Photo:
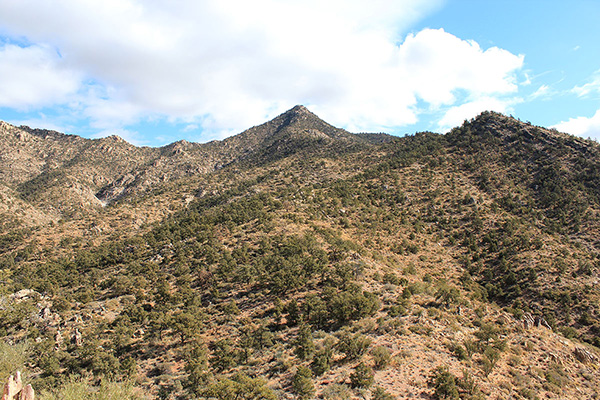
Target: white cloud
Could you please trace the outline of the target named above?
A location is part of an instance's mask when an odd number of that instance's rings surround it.
[[[548,85],[542,84],[534,93],[530,95],[530,99],[535,99],[539,98],[548,99],[555,93]]]
[[[181,130],[184,132],[196,131],[197,130],[200,128],[199,125],[195,124],[188,124]]]
[[[452,104],[455,100],[454,92],[460,89],[468,91],[471,95],[476,97],[494,94],[503,94],[517,91],[515,71],[522,67],[524,56],[516,56],[505,50],[494,47],[483,51],[475,41],[465,41],[442,30],[426,29],[415,35],[409,35],[399,49],[400,65],[408,67],[409,76],[406,80],[412,83],[412,88],[419,97],[433,105]]]
[[[147,145],[145,138],[140,138],[139,132],[131,130],[118,128],[116,129],[100,130],[91,136],[96,139],[115,135],[134,145],[138,146],[142,146]]]
[[[463,40],[442,30],[428,29],[403,37],[413,23],[439,6],[443,0],[375,0],[368,3],[358,0],[305,1],[282,0],[178,0],[171,2],[132,0],[58,0],[51,3],[32,0],[0,3],[0,26],[15,36],[20,35],[35,43],[52,43],[63,57],[54,56],[50,71],[55,74],[43,79],[36,75],[34,80],[53,82],[50,86],[63,88],[58,97],[38,96],[48,102],[69,102],[73,114],[91,120],[91,126],[99,130],[118,129],[146,118],[159,118],[201,126],[208,138],[234,133],[261,122],[296,104],[306,104],[328,121],[354,131],[383,130],[416,122],[419,114],[418,101],[424,101],[433,108],[457,106],[457,94],[474,104],[488,101],[517,91],[516,73],[523,66],[523,57],[495,47],[484,50],[476,42]],[[19,85],[7,91],[5,103],[34,107],[40,105],[35,94],[16,101]],[[79,76],[84,73],[92,83],[84,83]],[[16,69],[16,64],[10,60],[6,62]],[[41,69],[31,68],[32,75]]]
[[[506,114],[512,112],[512,106],[520,102],[522,99],[514,98],[505,100],[491,97],[483,97],[476,100],[469,102],[450,108],[444,115],[439,122],[439,130],[443,132],[448,130],[453,127],[461,125],[466,120],[474,118],[483,111],[494,111]]]
[[[564,121],[554,126],[557,130],[586,138],[592,138],[600,141],[600,110],[597,110],[595,114],[591,117],[582,117],[572,118],[567,121]]]
[[[40,45],[35,45],[27,47],[21,47],[10,44],[6,44],[0,47],[0,106],[22,109],[64,103],[76,94],[81,84],[81,75],[68,68],[58,54],[48,46]]]
[[[590,95],[594,93],[600,94],[600,69],[593,74],[593,75],[589,82],[581,86],[575,86],[571,91],[579,97],[585,97]]]
[[[71,127],[63,123],[60,118],[49,118],[42,114],[39,118],[25,119],[11,120],[5,121],[15,126],[27,126],[31,128],[36,128],[49,130],[53,130],[59,132],[66,133],[71,131]]]

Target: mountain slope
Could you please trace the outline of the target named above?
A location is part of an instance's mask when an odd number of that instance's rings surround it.
[[[182,142],[162,148],[150,164],[139,164],[125,188],[141,187],[94,215],[25,233],[6,227],[0,260],[5,307],[0,328],[13,343],[32,338],[31,367],[34,387],[60,387],[70,374],[91,375],[90,386],[103,377],[134,378],[138,388],[155,397],[212,398],[228,399],[232,392],[244,398],[289,398],[318,396],[322,398],[431,398],[568,398],[592,398],[600,392],[598,303],[600,299],[598,229],[600,155],[597,144],[487,112],[444,135],[420,133],[402,138],[350,134],[326,124],[300,106],[271,121],[225,141],[199,145]],[[156,170],[173,174],[160,182],[150,181],[154,162]],[[62,337],[82,336],[71,345],[57,339],[60,330]],[[23,289],[37,291],[24,299],[13,295]],[[51,246],[45,240],[51,231],[60,238]],[[204,172],[193,166],[210,165]]]
[[[332,145],[346,147],[352,144],[365,144],[369,142],[367,136],[354,135],[327,124],[302,106],[297,106],[269,122],[223,141],[199,144],[182,141],[159,148],[136,147],[115,136],[102,139],[92,140],[45,130],[35,130],[25,127],[17,128],[3,122],[0,128],[3,151],[0,157],[0,169],[4,176],[3,183],[18,191],[34,206],[42,208],[51,215],[63,217],[86,210],[92,210],[127,196],[145,192],[162,183],[197,174],[204,174],[242,160],[249,162],[263,162],[283,157],[301,149],[329,147],[329,151],[333,151]],[[60,202],[53,201],[60,198]]]

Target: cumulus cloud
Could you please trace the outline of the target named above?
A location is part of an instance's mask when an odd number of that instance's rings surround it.
[[[523,57],[496,47],[482,49],[476,42],[463,40],[441,29],[427,29],[405,36],[412,23],[441,5],[441,0],[375,0],[366,4],[360,0],[303,1],[258,0],[251,2],[240,0],[178,0],[170,2],[131,0],[108,0],[98,1],[58,0],[51,3],[32,0],[23,0],[16,2],[0,2],[0,24],[9,34],[26,37],[46,58],[48,75],[39,74],[32,78],[43,85],[27,96],[18,96],[21,84],[8,88],[0,104],[36,107],[43,102],[70,102],[72,113],[91,120],[91,126],[99,130],[120,129],[142,119],[159,118],[202,127],[206,135],[227,135],[259,123],[296,104],[305,104],[328,121],[354,131],[384,130],[416,122],[420,112],[417,106],[423,101],[432,109],[457,106],[459,96],[472,104],[484,103],[517,91],[516,75],[523,64]],[[13,58],[6,58],[6,68],[16,69],[18,64]],[[33,76],[43,69],[40,63],[30,63]],[[62,56],[52,55],[51,48],[57,48]],[[14,48],[24,52],[31,48]],[[447,114],[458,114],[457,108]]]
[[[476,100],[472,101],[453,107],[446,111],[444,115],[440,120],[438,125],[439,131],[446,131],[453,127],[461,125],[466,120],[474,118],[483,111],[494,111],[506,114],[512,112],[512,106],[521,101],[521,99],[516,98],[508,99],[508,100],[491,97],[483,97]]]
[[[413,91],[422,99],[434,105],[449,104],[455,102],[455,92],[460,89],[467,90],[471,95],[476,97],[494,94],[514,93],[517,89],[516,78],[514,72],[522,66],[524,57],[516,56],[505,50],[494,47],[484,51],[480,47],[476,42],[463,40],[440,29],[426,29],[415,35],[409,35],[402,45],[398,48],[399,58],[398,66],[406,68],[410,76]]]
[[[50,46],[38,45],[23,47],[11,44],[6,44],[0,47],[0,106],[22,109],[37,107],[67,102],[76,94],[81,84],[81,78],[80,74],[68,68],[58,54]]]
[[[600,141],[600,110],[597,110],[595,114],[591,117],[582,117],[572,118],[567,121],[564,121],[554,126],[557,130],[586,138],[592,138]]]

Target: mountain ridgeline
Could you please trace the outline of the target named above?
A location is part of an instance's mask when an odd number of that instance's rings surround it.
[[[443,135],[427,132],[401,137],[379,134],[353,134],[326,123],[301,105],[272,120],[224,140],[201,144],[180,141],[160,148],[136,147],[115,136],[91,140],[71,135],[0,123],[0,329],[2,352],[13,355],[10,363],[0,364],[0,379],[23,369],[42,398],[63,398],[77,387],[88,399],[113,390],[122,398],[310,399],[391,398],[476,399],[594,398],[600,394],[600,282],[600,148],[598,144],[488,111]]]

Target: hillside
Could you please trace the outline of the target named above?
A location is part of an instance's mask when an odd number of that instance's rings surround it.
[[[0,123],[0,208],[0,256],[3,352],[20,355],[0,365],[1,379],[17,368],[25,368],[29,382],[47,399],[75,386],[72,376],[79,376],[86,395],[115,384],[124,398],[214,398],[223,399],[350,398],[573,399],[597,397],[600,391],[599,249],[600,147],[595,143],[526,123],[489,111],[443,135],[426,132],[400,138],[385,135],[353,134],[329,125],[300,105],[272,120],[228,139],[204,144],[179,142],[160,148],[137,148],[115,137],[94,140]]]

